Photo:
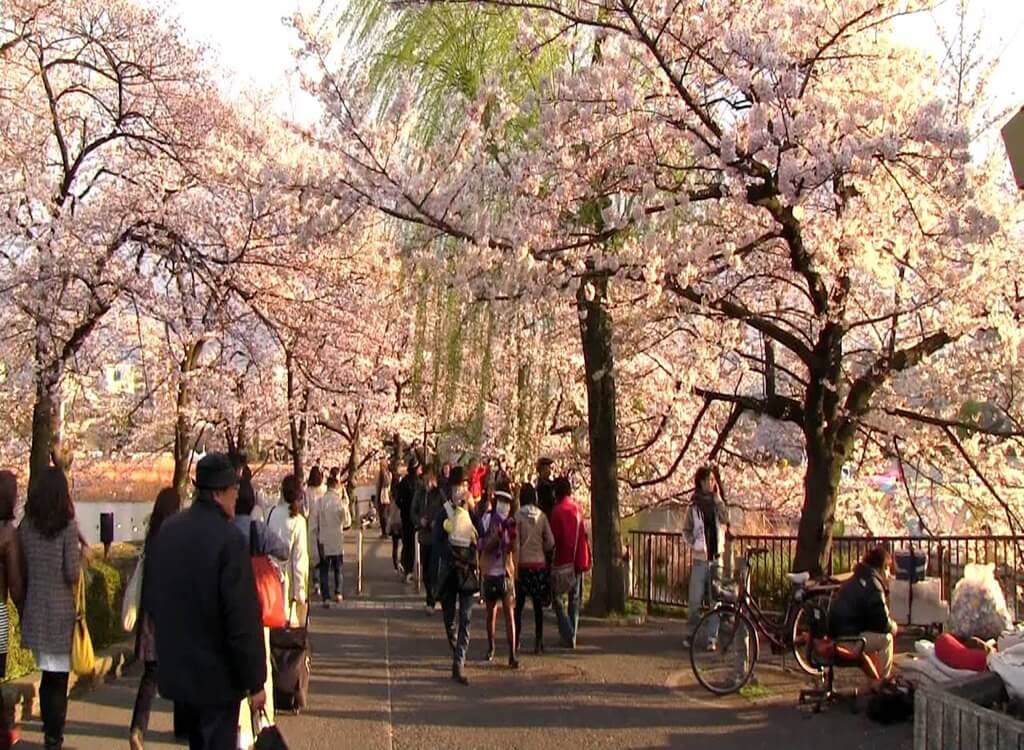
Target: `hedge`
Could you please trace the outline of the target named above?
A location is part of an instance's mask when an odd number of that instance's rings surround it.
[[[124,583],[122,574],[113,566],[97,560],[92,562],[86,572],[86,619],[95,650],[102,649],[124,639],[125,634],[120,625],[120,614]],[[15,606],[9,601],[8,608],[10,616],[10,636],[6,680],[16,679],[35,670],[36,666],[31,651],[21,647],[19,615]]]

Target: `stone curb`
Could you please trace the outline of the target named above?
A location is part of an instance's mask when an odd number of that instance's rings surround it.
[[[618,628],[631,627],[641,627],[647,624],[647,615],[631,615],[631,616],[607,618],[588,616],[580,616],[580,622],[584,624]]]
[[[134,641],[126,641],[96,653],[96,670],[92,676],[80,677],[74,673],[69,674],[69,694],[72,700],[104,682],[120,678],[126,669],[136,661],[134,650]],[[10,719],[12,713],[15,724],[37,715],[38,693],[42,674],[37,671],[2,685],[4,706]]]

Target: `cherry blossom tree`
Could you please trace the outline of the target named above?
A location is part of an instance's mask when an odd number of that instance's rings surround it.
[[[730,408],[723,426],[733,428],[747,412],[796,425],[806,457],[797,568],[819,569],[828,554],[842,468],[874,417],[913,412],[938,372],[955,372],[987,331],[1013,347],[1009,326],[1018,303],[1007,281],[1017,274],[1008,199],[990,163],[971,160],[971,131],[927,58],[892,41],[891,20],[922,5],[867,1],[829,7],[797,2],[771,12],[739,3],[485,3],[521,16],[526,45],[572,36],[587,53],[588,64],[563,66],[533,102],[509,103],[498,89],[486,89],[467,105],[465,121],[435,147],[414,150],[402,136],[417,114],[400,101],[381,118],[361,105],[359,86],[345,88],[326,66],[319,91],[330,118],[320,140],[336,157],[333,173],[310,180],[328,199],[326,211],[363,205],[463,243],[457,279],[468,291],[496,297],[527,297],[560,288],[576,293],[590,390],[591,449],[595,502],[617,494],[614,365],[607,315],[611,285],[647,287],[641,295],[687,319],[712,322],[715,359],[700,356],[706,336],[693,337],[673,366],[687,370],[685,396]],[[502,124],[533,116],[540,124],[530,138],[511,140]],[[723,352],[753,365],[721,380]],[[616,530],[597,534],[599,560],[611,556]],[[765,389],[751,392],[751,371],[760,370]],[[425,253],[417,260],[431,273],[438,262]],[[310,55],[325,59],[316,39],[308,39]]]
[[[183,43],[179,30],[153,12],[125,2],[49,2],[18,0],[8,4],[0,29],[0,93],[2,209],[3,285],[13,303],[6,308],[30,342],[34,387],[30,467],[33,476],[52,461],[66,462],[70,452],[61,448],[61,382],[66,367],[126,287],[135,282],[144,252],[171,248],[175,244],[168,231],[170,218],[191,187],[193,168],[219,111],[200,65],[201,52]]]

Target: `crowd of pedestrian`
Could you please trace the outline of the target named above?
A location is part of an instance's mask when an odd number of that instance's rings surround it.
[[[445,464],[437,471],[413,451],[404,463],[382,462],[377,484],[377,513],[381,521],[381,536],[392,538],[392,561],[398,576],[410,583],[413,579],[417,544],[427,613],[441,605],[446,635],[453,657],[452,678],[467,685],[466,666],[472,611],[479,601],[485,606],[487,645],[484,660],[495,659],[499,609],[503,620],[510,668],[518,668],[522,632],[522,613],[528,601],[534,611],[534,654],[544,654],[544,611],[554,609],[562,647],[576,648],[584,572],[590,569],[590,545],[582,513],[572,496],[572,485],[568,475],[554,476],[553,460],[540,458],[534,481],[515,482],[498,460],[470,461],[466,466]]]
[[[293,474],[281,480],[277,503],[261,504],[244,456],[209,453],[196,464],[193,502],[184,510],[178,490],[164,487],[155,498],[139,564],[140,585],[135,633],[135,652],[143,668],[128,734],[131,750],[142,750],[156,694],[174,702],[174,732],[194,749],[225,750],[251,746],[261,728],[274,723],[274,670],[271,664],[271,628],[258,560],[271,560],[282,627],[301,628],[307,623],[311,598],[326,607],[344,600],[344,538],[354,518],[339,470],[314,466],[305,482]],[[518,668],[523,608],[530,601],[534,612],[534,654],[544,653],[544,610],[554,608],[563,647],[575,649],[583,573],[590,568],[590,549],[584,521],[567,476],[553,477],[552,461],[541,459],[534,482],[515,483],[497,461],[430,467],[415,452],[404,462],[382,464],[375,499],[382,534],[393,539],[393,563],[404,581],[412,582],[418,556],[427,612],[440,608],[452,657],[452,677],[465,685],[472,612],[479,600],[486,604],[487,661],[495,657],[499,612],[503,620],[509,667]],[[63,747],[78,586],[92,555],[78,528],[68,480],[62,470],[51,466],[31,482],[21,524],[14,526],[18,482],[12,472],[0,471],[0,602],[10,598],[21,614],[22,644],[32,650],[42,675],[39,700],[46,749]],[[0,603],[0,671],[5,668],[9,617],[6,606]],[[0,750],[19,739],[0,704]]]

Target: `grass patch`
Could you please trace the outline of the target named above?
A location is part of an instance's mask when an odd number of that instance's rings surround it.
[[[649,615],[659,617],[678,620],[685,620],[687,617],[687,609],[684,607],[660,605],[656,604],[651,604],[648,610]]]
[[[769,697],[773,694],[771,690],[762,684],[746,684],[739,692],[740,696],[748,700],[754,700]]]

